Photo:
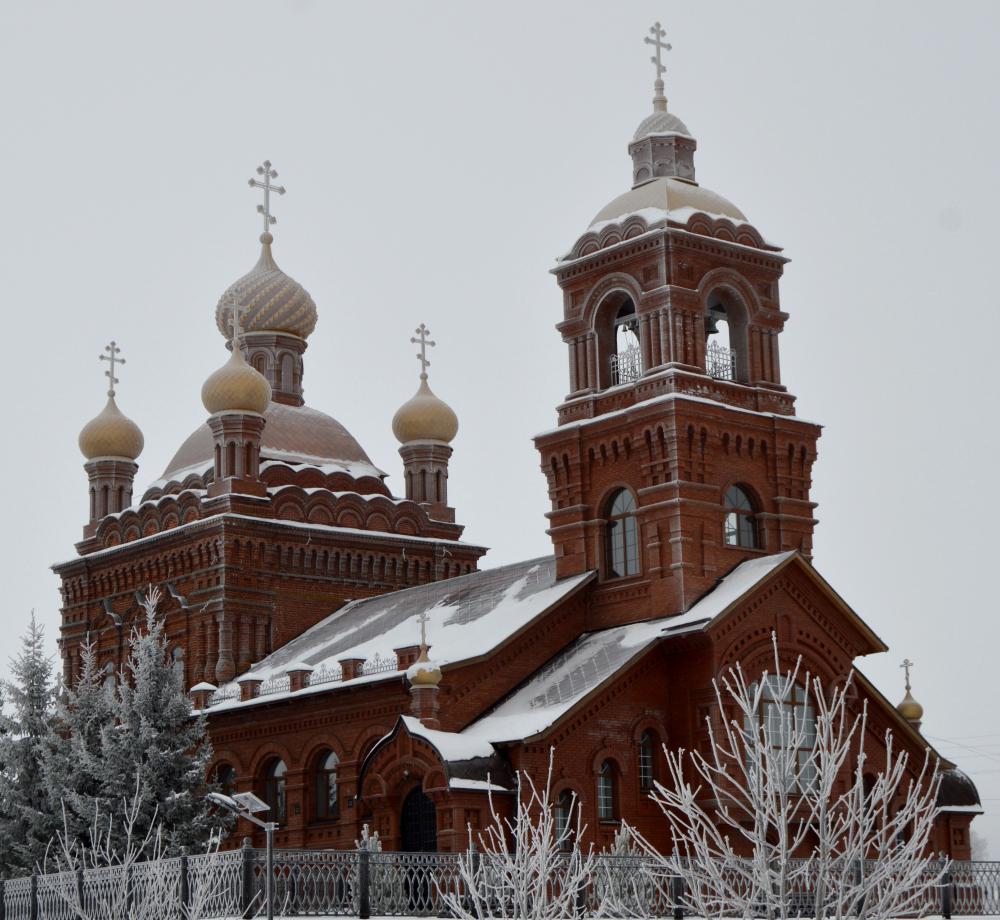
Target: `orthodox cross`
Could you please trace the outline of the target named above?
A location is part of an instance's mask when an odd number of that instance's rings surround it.
[[[426,349],[428,346],[432,347],[437,344],[428,338],[429,332],[425,324],[421,323],[421,325],[415,330],[418,337],[411,337],[411,343],[420,345],[420,351],[417,355],[422,367],[421,376],[422,381],[427,379],[427,368],[431,363],[426,356]]]
[[[417,619],[420,624],[421,631],[420,646],[422,651],[425,653],[428,647],[426,640],[426,625],[428,618],[426,611],[421,611]]]
[[[109,389],[107,394],[110,398],[115,396],[115,386],[119,381],[115,374],[116,365],[124,365],[127,361],[119,356],[121,350],[113,339],[109,345],[105,346],[105,353],[99,356],[100,360],[107,361],[110,366],[105,375],[109,380]]]
[[[230,308],[231,312],[230,324],[232,329],[231,343],[234,350],[240,347],[240,342],[243,334],[242,319],[243,305],[236,300],[227,304]]]
[[[655,55],[649,59],[656,67],[656,75],[657,82],[661,80],[666,68],[662,62],[661,51],[668,51],[672,49],[671,44],[661,40],[667,35],[660,22],[656,22],[649,30],[653,38],[648,37],[644,38],[644,43],[655,46]]]
[[[257,212],[263,215],[264,221],[264,232],[268,232],[270,225],[276,224],[276,218],[270,214],[270,195],[272,191],[279,195],[284,195],[286,191],[285,187],[270,184],[272,179],[277,178],[278,174],[276,170],[272,169],[272,163],[266,159],[256,170],[257,174],[264,177],[263,181],[252,177],[248,182],[250,187],[264,189],[264,203],[257,206]]]
[[[908,693],[911,689],[910,678],[910,668],[914,666],[915,663],[908,658],[905,658],[899,666],[904,669],[905,677],[905,689]]]

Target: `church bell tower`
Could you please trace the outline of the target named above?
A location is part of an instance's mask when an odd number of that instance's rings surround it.
[[[558,408],[558,427],[535,437],[553,506],[548,515],[560,578],[590,570],[598,571],[590,628],[685,611],[741,561],[790,549],[811,556],[815,506],[809,496],[820,426],[795,417],[794,399],[780,379],[779,338],[788,316],[780,307],[779,282],[787,260],[730,201],[695,181],[695,140],[683,122],[667,108],[663,79],[664,31],[657,22],[650,30],[656,76],[653,112],[641,122],[628,148],[633,161],[632,188],[603,208],[553,271],[563,294],[563,317],[557,327],[567,347],[570,391]]]

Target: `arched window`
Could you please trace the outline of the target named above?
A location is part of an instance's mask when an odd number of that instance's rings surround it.
[[[270,806],[269,819],[275,821],[285,821],[287,817],[286,792],[286,781],[287,767],[283,760],[275,759],[270,762],[265,773],[264,801]]]
[[[652,790],[656,777],[656,760],[657,738],[654,732],[647,730],[642,734],[639,744],[639,756],[638,771],[640,790]]]
[[[577,801],[575,794],[571,790],[567,789],[561,792],[557,798],[555,812],[555,832],[557,841],[561,850],[571,850],[573,845],[573,839],[575,828],[574,820]]]
[[[727,490],[725,496],[725,515],[724,536],[726,544],[749,548],[759,548],[760,544],[754,506],[748,493],[739,485],[732,485]]]
[[[335,752],[327,750],[321,753],[317,758],[315,773],[315,815],[318,820],[332,820],[338,818],[339,812],[337,772],[339,760]]]
[[[602,821],[615,821],[618,816],[618,795],[617,768],[613,761],[609,759],[603,762],[598,778],[598,818]]]
[[[785,761],[787,765],[787,787],[789,791],[809,789],[816,780],[816,766],[812,756],[816,738],[816,710],[803,686],[791,683],[788,677],[780,675],[767,675],[765,679],[760,698],[759,724],[763,730],[763,742],[780,753],[787,752],[788,756]],[[754,683],[751,688],[755,695],[759,684]]]
[[[630,299],[626,299],[619,309],[613,322],[614,348],[611,358],[611,386],[634,381],[641,377],[642,367],[638,322],[634,302]]]
[[[638,528],[635,499],[630,490],[622,489],[615,493],[609,501],[607,519],[605,573],[607,578],[618,578],[639,574]]]
[[[747,383],[749,379],[748,371],[749,367],[747,317],[747,309],[741,298],[733,291],[727,288],[718,288],[708,296],[704,321],[706,341],[706,373],[713,378]]]
[[[237,778],[235,768],[228,764],[222,763],[216,768],[215,775],[215,780],[220,792],[230,797],[236,790],[236,780]]]
[[[291,354],[286,353],[281,356],[280,368],[281,388],[283,392],[291,392],[293,389],[294,363],[294,359]]]

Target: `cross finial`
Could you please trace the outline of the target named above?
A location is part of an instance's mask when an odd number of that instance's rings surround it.
[[[411,343],[420,345],[420,351],[417,356],[422,368],[420,379],[427,380],[427,367],[429,367],[431,362],[426,358],[426,348],[435,346],[437,344],[428,338],[429,334],[429,329],[422,323],[416,330],[417,337],[411,337]]]
[[[104,372],[109,381],[109,388],[107,394],[110,398],[115,396],[115,386],[119,381],[115,375],[116,365],[123,365],[126,363],[125,359],[119,356],[121,349],[113,339],[109,345],[105,346],[105,353],[99,356],[100,359],[109,363],[109,369]]]
[[[428,648],[426,640],[426,624],[428,620],[428,616],[426,611],[421,611],[417,618],[420,625],[420,645],[421,653],[426,653]]]
[[[905,688],[906,692],[910,692],[911,688],[910,677],[910,669],[914,666],[914,662],[908,658],[905,658],[899,666],[904,669],[905,677]]]
[[[662,57],[662,52],[672,50],[671,44],[662,40],[667,35],[660,22],[657,22],[648,30],[653,37],[644,37],[644,43],[655,46],[655,54],[649,59],[655,66],[656,72],[654,102],[654,111],[666,111],[667,100],[664,94],[664,82],[662,76],[666,70]]]
[[[243,312],[246,308],[236,299],[225,304],[230,308],[230,322],[231,334],[230,341],[233,351],[241,347],[241,342],[244,331],[242,325]]]
[[[263,181],[252,177],[248,183],[250,187],[264,189],[264,202],[257,206],[257,212],[263,216],[264,225],[263,229],[266,234],[269,230],[270,226],[276,223],[276,218],[270,214],[270,193],[274,192],[279,195],[283,195],[287,192],[284,186],[272,185],[271,180],[277,178],[278,174],[269,160],[265,160],[262,165],[257,167],[256,171],[258,175],[263,176]]]

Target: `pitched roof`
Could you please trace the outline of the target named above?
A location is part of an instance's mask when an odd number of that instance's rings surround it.
[[[282,677],[294,662],[303,662],[314,668],[314,685],[297,694],[337,689],[341,682],[315,683],[315,674],[336,670],[338,660],[350,658],[386,660],[383,676],[396,675],[394,649],[418,644],[420,636],[419,614],[427,613],[427,634],[434,662],[440,666],[476,658],[502,645],[539,616],[574,593],[594,576],[592,572],[556,581],[554,557],[543,557],[351,602],[254,665],[249,673],[263,681]],[[213,706],[211,712],[238,707],[242,703],[234,698]],[[280,697],[279,693],[244,702],[259,704]],[[228,689],[221,688],[223,698]]]

